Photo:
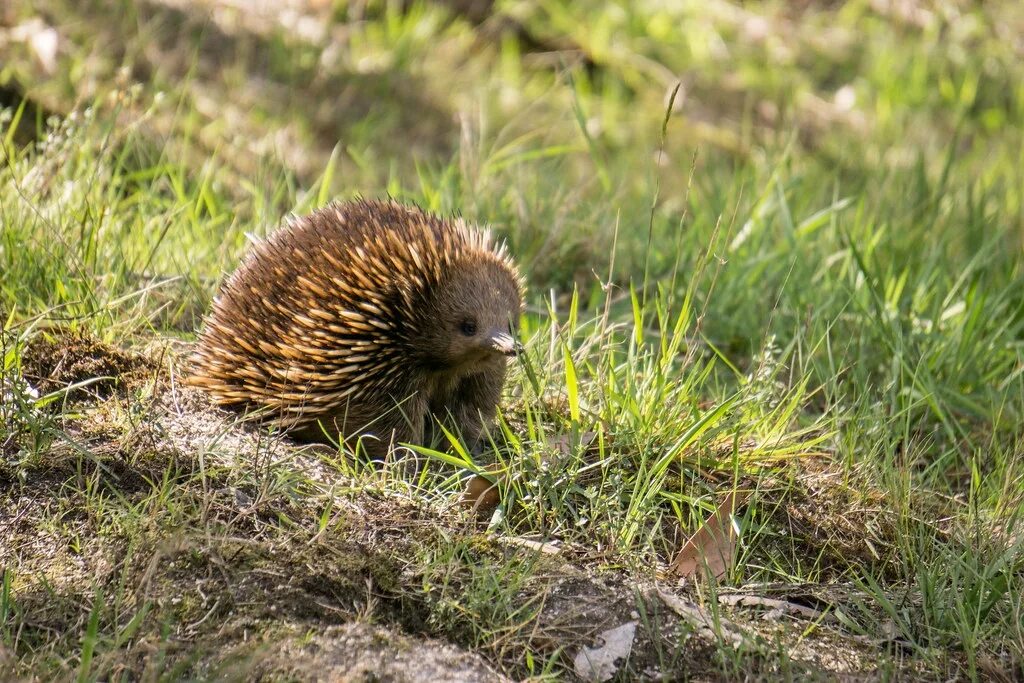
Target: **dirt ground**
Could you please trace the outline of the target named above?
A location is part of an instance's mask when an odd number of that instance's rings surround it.
[[[445,500],[340,473],[334,454],[268,435],[213,407],[177,380],[182,344],[165,344],[127,351],[78,335],[42,341],[26,350],[23,377],[42,391],[107,376],[67,395],[64,405],[50,405],[49,443],[31,463],[1,469],[4,512],[0,564],[13,570],[15,602],[24,619],[21,637],[29,642],[84,631],[101,603],[103,618],[125,625],[126,641],[110,655],[132,675],[162,670],[233,680],[261,675],[309,680],[480,681],[505,680],[498,670],[527,671],[509,657],[524,640],[570,669],[584,648],[600,650],[603,633],[627,623],[635,626],[627,657],[613,659],[617,673],[655,681],[684,673],[695,678],[719,679],[730,667],[766,681],[780,674],[860,680],[878,679],[873,652],[900,645],[860,639],[844,625],[843,612],[858,602],[858,592],[848,584],[718,587],[716,596],[706,587],[661,578],[662,569],[646,576],[577,561],[570,547],[553,554],[485,531],[476,517]],[[515,600],[522,622],[508,624],[484,642],[465,622],[481,615],[459,615],[459,585],[472,586],[474,571],[500,571],[511,563],[529,565]],[[792,526],[805,525],[808,543],[814,542],[813,510],[790,500],[802,516],[789,515]],[[737,661],[723,663],[718,653],[722,641],[731,643]],[[454,590],[442,595],[429,584],[443,579]],[[438,566],[457,547],[460,561]]]

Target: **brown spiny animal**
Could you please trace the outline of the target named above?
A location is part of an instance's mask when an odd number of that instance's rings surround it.
[[[363,447],[373,458],[382,458],[396,443],[429,443],[438,422],[458,431],[467,443],[475,446],[495,412],[505,378],[507,357],[517,352],[516,330],[523,303],[523,282],[504,245],[495,245],[489,233],[457,219],[443,219],[392,201],[357,201],[334,204],[293,221],[256,246],[225,282],[200,333],[191,364],[190,383],[205,390],[216,403],[261,414],[302,440],[363,437]]]

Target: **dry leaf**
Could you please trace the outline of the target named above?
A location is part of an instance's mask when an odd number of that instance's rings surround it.
[[[732,565],[736,551],[737,538],[732,518],[737,508],[746,502],[752,492],[732,490],[722,501],[715,512],[682,547],[670,565],[668,570],[681,577],[695,577],[705,565],[712,577],[719,578],[725,575]]]
[[[487,517],[493,512],[500,502],[500,495],[498,490],[497,483],[477,473],[467,480],[461,503],[466,506],[470,506],[480,517]]]
[[[603,641],[602,645],[596,648],[582,648],[574,659],[574,667],[576,675],[582,680],[602,682],[612,679],[616,675],[618,668],[617,661],[626,659],[630,654],[635,635],[636,622],[631,621],[603,632],[598,637]]]

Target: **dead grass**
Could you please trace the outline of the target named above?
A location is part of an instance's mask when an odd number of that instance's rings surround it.
[[[766,586],[745,588],[747,603],[730,603],[717,588],[663,584],[654,576],[601,568],[601,561],[572,553],[546,555],[483,533],[479,521],[437,496],[425,498],[380,479],[357,480],[338,473],[331,453],[309,451],[236,422],[175,380],[176,352],[164,347],[148,357],[76,334],[31,344],[25,352],[26,377],[45,386],[83,381],[90,372],[124,373],[124,381],[97,385],[94,393],[69,394],[54,446],[24,470],[2,470],[3,509],[11,511],[0,532],[0,564],[13,574],[20,670],[72,673],[59,653],[75,647],[97,612],[106,640],[100,644],[92,671],[143,676],[159,670],[240,680],[259,674],[310,677],[323,670],[367,680],[404,662],[421,662],[408,680],[502,680],[491,666],[526,674],[518,657],[524,647],[552,658],[557,669],[604,630],[632,620],[640,625],[627,670],[648,678],[681,671],[714,679],[731,666],[756,679],[792,676],[874,675],[873,642],[855,638],[833,612],[849,602],[850,586]],[[808,475],[783,504],[792,525],[813,521],[817,529],[833,529],[833,538],[805,540],[820,563],[848,561],[852,532],[836,547],[837,512],[815,517],[816,511],[848,505],[850,491],[819,472]],[[739,662],[724,662],[713,633],[675,613],[659,596],[658,590],[689,596],[712,623],[725,619],[749,644]],[[796,608],[769,613],[759,601],[771,600]]]

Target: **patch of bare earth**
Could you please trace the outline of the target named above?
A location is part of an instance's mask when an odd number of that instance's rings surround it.
[[[395,629],[360,621],[353,621],[343,625],[328,627],[314,634],[299,629],[288,635],[278,634],[262,647],[257,672],[263,675],[284,675],[305,680],[328,680],[405,681],[435,681],[439,683],[498,683],[511,680],[484,662],[480,656],[448,643],[434,639],[408,636]]]
[[[596,678],[609,667],[620,677],[643,680],[671,678],[771,680],[782,674],[814,678],[874,679],[878,644],[853,637],[832,613],[850,594],[849,587],[750,586],[711,594],[703,588],[588,566],[484,531],[475,516],[430,492],[419,493],[398,481],[344,473],[334,452],[303,448],[211,407],[203,396],[181,386],[176,367],[181,351],[165,344],[143,353],[119,349],[83,337],[53,338],[30,346],[25,359],[26,378],[42,386],[87,382],[90,375],[112,377],[70,397],[49,447],[16,465],[0,463],[0,565],[9,571],[16,635],[12,654],[0,650],[20,675],[71,675],[91,619],[101,634],[91,666],[94,675],[163,675],[241,680],[261,675],[301,680],[494,681],[525,674],[524,650],[554,658],[568,678]],[[512,616],[488,624],[471,595],[475,577],[512,566],[528,566],[509,596]],[[455,546],[466,550],[442,568],[436,559]]]

